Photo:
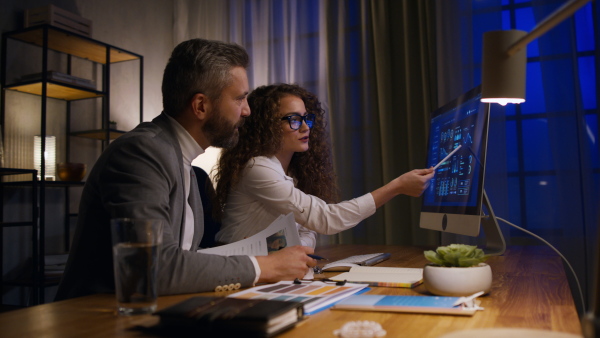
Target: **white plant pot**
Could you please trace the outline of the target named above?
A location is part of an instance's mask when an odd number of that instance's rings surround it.
[[[477,266],[469,267],[442,267],[429,264],[425,266],[423,273],[424,284],[427,290],[433,294],[443,296],[468,296],[480,291],[483,291],[485,295],[489,292],[492,282],[492,272],[490,266],[485,263],[481,263]]]

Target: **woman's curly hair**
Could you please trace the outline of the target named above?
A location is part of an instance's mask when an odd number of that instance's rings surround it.
[[[215,179],[217,183],[216,193],[218,217],[225,207],[229,192],[239,183],[244,169],[251,159],[258,156],[265,156],[269,157],[275,155],[281,147],[282,139],[282,125],[280,111],[280,99],[289,95],[297,96],[303,100],[307,111],[316,115],[315,123],[310,131],[309,151],[303,152],[294,153],[286,174],[296,179],[296,187],[304,192],[318,197],[329,203],[336,203],[338,199],[338,189],[332,163],[331,148],[328,130],[325,119],[325,113],[318,99],[315,95],[295,84],[277,84],[258,87],[248,95],[248,101],[251,111],[251,115],[245,119],[245,123],[239,130],[239,142],[232,148],[223,150],[217,165]]]

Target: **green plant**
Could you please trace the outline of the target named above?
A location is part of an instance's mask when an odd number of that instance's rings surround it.
[[[485,255],[483,251],[475,246],[460,244],[452,244],[448,246],[441,246],[436,249],[436,251],[429,250],[424,252],[425,258],[436,265],[447,267],[468,267],[477,265],[480,263],[485,261],[489,256]]]

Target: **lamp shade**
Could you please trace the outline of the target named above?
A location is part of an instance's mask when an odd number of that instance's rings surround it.
[[[506,52],[512,45],[527,34],[525,31],[517,30],[504,30],[502,31],[492,31],[484,33],[483,40],[482,88],[482,102],[489,102],[498,103],[502,105],[509,103],[521,103],[525,101],[526,54],[526,49],[522,49],[511,56]]]
[[[45,148],[46,149],[42,150],[42,136],[34,136],[34,167],[38,172],[38,179],[41,179],[41,169],[42,151],[44,156],[45,164],[44,166],[45,170],[45,180],[54,180],[56,175],[56,136],[45,136]]]

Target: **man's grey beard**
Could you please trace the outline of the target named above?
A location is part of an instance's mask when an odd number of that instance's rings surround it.
[[[229,149],[234,147],[238,142],[239,138],[239,133],[237,129],[236,128],[233,135],[232,135],[228,138],[220,138],[218,139],[216,138],[211,141],[211,146],[225,149]]]
[[[239,123],[233,125],[221,115],[220,111],[213,111],[213,115],[206,123],[203,127],[203,131],[210,143],[210,146],[228,149],[234,147],[237,143],[239,139],[239,132],[237,128],[241,127],[245,120],[242,118]]]

